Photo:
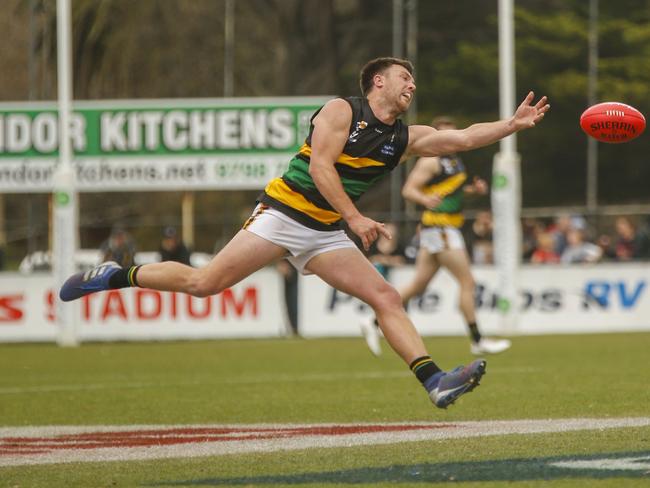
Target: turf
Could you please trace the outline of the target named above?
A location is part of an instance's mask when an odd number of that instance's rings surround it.
[[[128,424],[178,424],[445,421],[544,418],[649,416],[650,394],[645,375],[650,347],[650,333],[600,335],[516,337],[512,351],[488,359],[488,373],[479,388],[445,412],[434,408],[408,369],[384,344],[385,354],[377,359],[370,355],[361,339],[302,340],[298,339],[159,343],[87,344],[75,349],[63,349],[50,345],[0,345],[0,426]],[[569,457],[588,458],[600,454],[650,456],[650,427],[607,430],[489,437],[386,445],[150,461],[70,464],[0,468],[0,486],[32,487],[143,486],[410,486],[435,485],[484,486],[618,487],[650,485],[650,475],[643,471],[579,471],[574,475],[548,467],[551,461]],[[470,360],[467,342],[464,338],[428,338],[427,345],[440,366],[450,368]]]

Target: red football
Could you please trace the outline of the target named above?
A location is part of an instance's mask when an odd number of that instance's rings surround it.
[[[604,102],[592,106],[583,112],[580,118],[580,126],[586,134],[602,142],[611,143],[622,143],[627,142],[642,134],[646,126],[645,117],[638,110],[631,106],[622,103],[614,102]]]

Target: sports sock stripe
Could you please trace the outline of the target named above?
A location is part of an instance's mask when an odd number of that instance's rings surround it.
[[[439,367],[434,363],[430,356],[424,356],[415,359],[410,365],[410,368],[420,382],[423,384],[430,378],[437,373],[441,371]]]
[[[127,274],[127,278],[128,282],[131,287],[135,287],[138,286],[136,279],[136,275],[138,271],[141,266],[133,266],[128,270]]]
[[[433,363],[432,359],[429,357],[422,357],[417,359],[412,363],[411,363],[410,367],[413,372],[416,373],[418,369],[419,369],[428,363]]]

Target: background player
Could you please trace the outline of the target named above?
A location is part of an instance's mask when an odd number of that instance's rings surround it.
[[[487,193],[487,183],[476,177],[472,184],[466,184],[467,174],[461,158],[453,153],[436,157],[423,157],[418,159],[403,188],[402,193],[405,198],[424,207],[420,224],[420,245],[415,264],[415,276],[410,283],[399,289],[405,308],[412,298],[423,293],[429,283],[441,267],[445,267],[457,281],[460,288],[459,307],[467,325],[471,341],[470,349],[473,354],[492,354],[504,351],[510,347],[511,341],[504,339],[493,339],[482,336],[477,325],[474,298],[475,284],[470,267],[470,261],[460,229],[465,221],[462,213],[464,193],[483,195]],[[381,353],[378,330],[374,317],[362,321],[361,328],[370,350],[377,355]],[[441,131],[457,129],[451,118],[442,117],[432,121],[432,126]]]

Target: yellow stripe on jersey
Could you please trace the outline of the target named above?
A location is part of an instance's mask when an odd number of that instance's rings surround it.
[[[430,194],[435,193],[443,197],[449,195],[463,185],[467,178],[467,173],[462,172],[448,178],[444,180],[439,183],[430,185],[424,188],[423,190],[425,194]]]
[[[338,212],[322,209],[316,206],[305,198],[302,194],[296,192],[289,188],[281,178],[275,178],[269,182],[265,190],[266,194],[272,198],[291,207],[292,208],[305,214],[316,220],[326,224],[331,224],[340,220],[341,216]]]
[[[423,225],[430,227],[436,227],[449,226],[458,228],[462,227],[464,220],[464,216],[460,213],[448,214],[450,213],[439,213],[428,210],[424,210],[421,221]]]
[[[360,168],[372,166],[385,166],[385,163],[370,158],[356,157],[350,156],[346,154],[342,153],[338,158],[336,162],[342,164],[355,168]],[[307,157],[311,157],[312,151],[311,147],[307,144],[303,144],[299,151],[300,154]]]
[[[341,154],[337,160],[337,162],[355,168],[360,168],[372,166],[385,166],[385,163],[369,158],[353,157],[345,154]]]

